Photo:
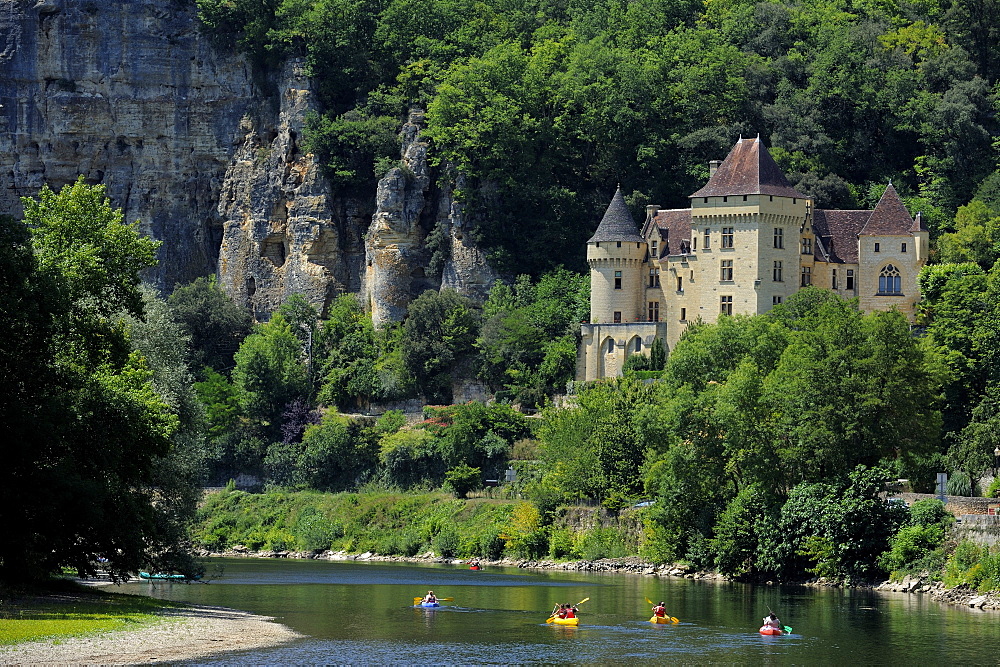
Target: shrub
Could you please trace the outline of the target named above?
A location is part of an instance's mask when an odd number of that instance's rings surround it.
[[[552,529],[550,533],[549,542],[549,558],[556,559],[571,557],[574,551],[574,543],[572,530],[564,529]]]
[[[969,496],[972,494],[973,486],[972,480],[968,474],[962,471],[954,471],[948,480],[946,488],[948,495],[961,496]]]
[[[434,550],[440,557],[447,558],[453,558],[458,554],[459,548],[459,536],[454,527],[449,525],[443,528],[434,538],[432,544]]]

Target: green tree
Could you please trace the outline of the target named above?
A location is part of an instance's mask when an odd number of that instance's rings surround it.
[[[177,285],[167,301],[175,319],[183,325],[191,340],[190,366],[199,371],[206,366],[228,375],[233,366],[233,357],[245,337],[251,332],[253,321],[249,312],[233,303],[217,283],[215,276],[199,278],[187,285]]]
[[[157,477],[157,467],[168,458],[179,423],[177,413],[153,386],[156,376],[139,353],[132,350],[120,313],[139,319],[143,317],[143,297],[139,287],[139,272],[155,263],[156,242],[140,236],[105,199],[103,187],[89,187],[80,180],[56,193],[44,186],[37,199],[24,199],[25,224],[0,220],[0,281],[5,285],[4,306],[19,306],[21,310],[0,310],[9,345],[4,377],[13,378],[3,399],[5,458],[0,486],[5,531],[0,541],[0,576],[9,581],[43,576],[65,565],[83,574],[94,574],[98,558],[108,559],[104,567],[115,577],[133,574],[143,567],[192,571],[182,544],[184,513],[175,481]],[[165,397],[176,388],[163,372],[158,379]]]
[[[401,344],[402,360],[410,374],[415,378],[418,387],[430,402],[450,403],[452,394],[451,383],[454,375],[464,362],[472,358],[474,351],[473,344],[478,331],[479,321],[470,301],[453,290],[445,289],[440,292],[426,291],[411,303],[403,329]]]
[[[235,356],[236,365],[233,372],[233,383],[238,392],[243,414],[262,426],[270,439],[275,440],[280,436],[281,418],[287,406],[295,399],[307,396],[309,392],[308,380],[300,342],[283,316],[276,312],[267,323],[259,326],[256,333],[250,335],[243,342]]]

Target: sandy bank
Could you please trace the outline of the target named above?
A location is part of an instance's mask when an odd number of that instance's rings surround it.
[[[33,642],[0,648],[0,664],[152,664],[200,658],[228,651],[258,649],[279,645],[303,636],[269,618],[221,607],[194,606],[185,608],[162,610],[163,622],[133,631],[122,631],[84,637]]]

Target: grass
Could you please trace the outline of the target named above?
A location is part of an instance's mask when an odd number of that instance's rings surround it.
[[[181,607],[185,605],[140,596],[106,593],[80,586],[68,581],[61,581],[37,590],[16,592],[0,591],[0,646],[40,640],[51,640],[56,643],[65,638],[116,631],[138,629],[164,620],[157,613],[164,609]]]

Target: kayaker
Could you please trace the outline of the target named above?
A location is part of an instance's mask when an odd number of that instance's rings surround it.
[[[764,617],[763,622],[763,627],[769,627],[777,629],[782,631],[782,626],[779,620],[773,612],[770,612],[769,615]]]
[[[437,602],[437,598],[431,589],[423,599],[422,603],[427,604],[432,604]]]
[[[568,605],[566,604],[561,604],[558,609],[555,615],[557,619],[558,618],[562,619],[567,618],[567,613],[568,613],[567,609]]]
[[[657,617],[662,618],[666,617],[666,612],[664,602],[660,601],[657,605],[652,608],[653,615]]]
[[[576,614],[579,610],[575,607],[568,604],[566,606],[566,611],[565,618],[569,619],[572,618],[576,618]]]

